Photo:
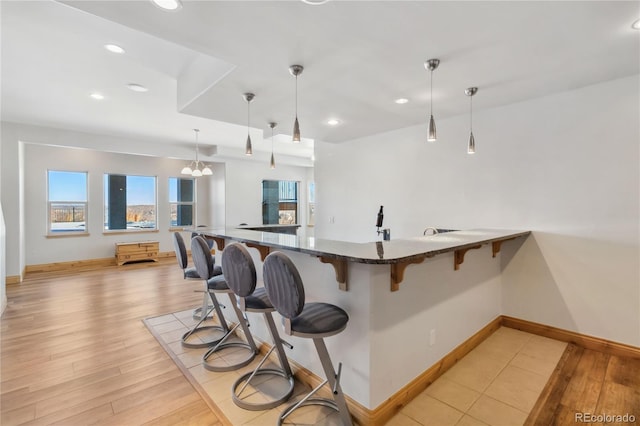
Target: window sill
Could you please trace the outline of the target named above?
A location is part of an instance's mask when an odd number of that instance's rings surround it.
[[[185,232],[186,228],[190,228],[193,226],[183,226],[179,227],[171,227],[168,229],[170,233],[171,232],[177,232],[175,231],[181,232]]]
[[[157,229],[152,229],[146,230],[143,229],[139,230],[118,230],[108,231],[106,230],[101,234],[106,235],[119,235],[132,234],[153,233],[157,233],[160,231]]]
[[[77,233],[70,232],[66,232],[68,233],[63,233],[49,234],[45,235],[45,238],[49,239],[49,238],[53,239],[60,238],[81,237],[87,237],[91,235],[87,232]]]

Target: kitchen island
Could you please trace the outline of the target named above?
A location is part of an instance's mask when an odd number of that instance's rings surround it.
[[[482,229],[450,232],[422,237],[365,243],[356,243],[232,228],[218,229],[198,228],[198,232],[214,239],[218,247],[217,256],[221,255],[225,245],[236,241],[247,245],[256,265],[258,280],[262,281],[262,261],[271,251],[282,251],[290,257],[299,270],[304,283],[307,300],[333,303],[345,309],[350,319],[345,331],[326,340],[332,359],[343,362],[341,383],[345,393],[366,410],[373,411],[461,343],[502,314],[502,249],[508,247],[513,254],[531,232],[521,231]],[[285,336],[295,348],[286,350],[288,357],[321,377],[322,370],[312,343],[304,339]],[[269,342],[268,333],[260,321],[252,321],[251,332],[261,340]]]

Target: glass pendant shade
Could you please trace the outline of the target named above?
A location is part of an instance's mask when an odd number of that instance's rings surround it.
[[[245,148],[245,154],[249,156],[252,155],[252,144],[251,139],[249,134],[247,137]]]
[[[186,166],[182,169],[181,173],[187,175],[191,175],[193,171],[190,166]]]
[[[474,154],[475,152],[475,141],[474,136],[472,131],[471,130],[470,135],[468,147],[468,154]]]
[[[196,170],[193,170],[192,175],[194,177],[200,177],[202,176],[202,172],[198,169],[194,169]]]
[[[202,176],[203,175],[209,176],[213,174],[211,168],[207,165],[203,168],[202,172]]]
[[[298,120],[297,116],[296,116],[294,124],[293,137],[293,142],[300,142],[300,129]]]
[[[433,115],[430,115],[429,123],[428,128],[428,135],[427,139],[429,142],[433,142],[437,140],[437,136],[436,127],[435,121]]]
[[[271,155],[270,166],[271,169],[275,169],[276,165],[275,167],[275,160],[273,152]]]

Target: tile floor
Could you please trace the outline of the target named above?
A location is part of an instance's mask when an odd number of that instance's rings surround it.
[[[266,411],[252,411],[241,409],[233,402],[230,390],[235,381],[241,376],[255,368],[262,358],[260,354],[247,366],[234,371],[224,372],[214,372],[206,370],[202,365],[202,357],[207,349],[187,349],[182,346],[181,337],[197,321],[192,318],[192,310],[147,319],[146,322],[169,348],[213,402],[217,405],[233,425],[244,426],[255,426],[276,425],[278,417],[286,406],[302,398],[311,389],[296,380],[291,400],[280,406]],[[333,410],[321,407],[309,407],[297,411],[287,418],[286,425],[319,425],[328,426],[341,424],[337,415]],[[245,401],[252,402],[265,399],[258,390],[275,395],[282,395],[282,387],[288,387],[288,383],[280,378],[268,380],[257,377],[243,393]],[[246,359],[247,353],[245,349],[232,349],[224,349],[221,355],[216,353],[207,361],[217,366],[232,364],[241,359]],[[205,339],[213,337],[218,331],[211,331],[211,335],[204,332],[189,338],[189,342],[196,342],[201,338]],[[263,368],[276,368],[277,366],[267,361]]]
[[[522,425],[533,407],[566,347],[565,343],[508,328],[502,327],[478,346],[405,407],[386,425],[391,426],[436,425],[480,426],[484,425],[497,426]]]
[[[523,424],[566,347],[565,343],[508,328],[502,327],[472,351],[405,407],[389,422],[387,426],[448,425],[471,426],[475,425],[506,426]],[[249,365],[239,370],[222,373],[210,372],[202,367],[201,360],[204,349],[184,349],[180,342],[180,338],[194,322],[191,310],[149,319],[146,321],[175,354],[192,376],[234,425],[274,425],[283,406],[267,411],[250,411],[241,409],[234,404],[229,390],[237,378],[254,368],[259,361],[259,356]],[[339,424],[337,416],[330,410],[311,407],[300,411],[287,420],[287,424],[315,424],[328,425]],[[228,350],[212,362],[223,364],[245,354]],[[310,389],[296,381],[293,401],[301,398]],[[260,398],[258,392],[251,397]],[[283,385],[276,382],[275,387]]]

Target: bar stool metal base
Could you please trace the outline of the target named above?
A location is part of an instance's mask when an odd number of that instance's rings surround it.
[[[199,308],[194,309],[192,315],[193,320],[198,320],[202,319],[202,312],[203,308],[201,307],[197,307]],[[210,312],[213,307],[212,305],[208,305],[205,310],[205,312]],[[207,317],[209,318],[213,318],[214,316],[215,315],[211,314]]]
[[[277,425],[281,426],[286,418],[296,410],[302,407],[315,405],[318,406],[323,406],[331,409],[339,413],[341,413],[336,403],[330,399],[320,398],[308,398],[310,399],[303,400],[297,403],[293,404],[287,407],[278,419]]]
[[[198,327],[184,334],[181,342],[183,347],[191,349],[198,349],[210,347],[217,344],[223,339],[227,332],[223,327],[219,326],[204,326],[202,327]],[[219,337],[212,340],[209,340],[198,343],[186,341],[191,336],[195,336],[199,333],[204,331],[208,331],[211,330],[216,330],[223,334]]]
[[[213,304],[208,309],[202,309],[206,306],[199,308],[201,313],[204,310],[205,314],[204,316],[201,315],[197,324],[189,331],[184,334],[181,339],[181,343],[183,347],[191,349],[199,349],[213,346],[224,340],[229,333],[229,329],[222,315],[221,307],[220,305],[212,294],[205,293],[205,297],[209,296]],[[219,337],[201,342],[189,342],[188,339],[191,336],[195,336],[199,333],[212,331],[210,330],[215,330],[221,333]],[[212,318],[214,309],[215,310],[219,318],[221,325],[199,326],[208,318]]]
[[[236,370],[250,364],[256,356],[256,352],[248,343],[242,342],[236,342],[220,343],[233,332],[231,331],[214,347],[210,349],[205,354],[202,361],[203,367],[207,370],[215,372],[223,372]],[[208,362],[208,358],[214,353],[230,347],[238,347],[247,349],[249,352],[248,357],[232,365],[225,365],[219,366]]]
[[[267,368],[263,369],[260,369],[249,372],[239,378],[232,386],[232,401],[239,407],[247,410],[256,411],[267,410],[278,406],[289,399],[293,393],[295,384],[294,377],[286,374],[283,370],[272,368]],[[280,377],[285,379],[290,383],[284,394],[271,401],[258,403],[252,403],[242,399],[237,391],[238,387],[243,386],[240,390],[240,394],[243,391],[245,386],[249,384],[251,379],[256,376],[264,376],[264,375]]]

